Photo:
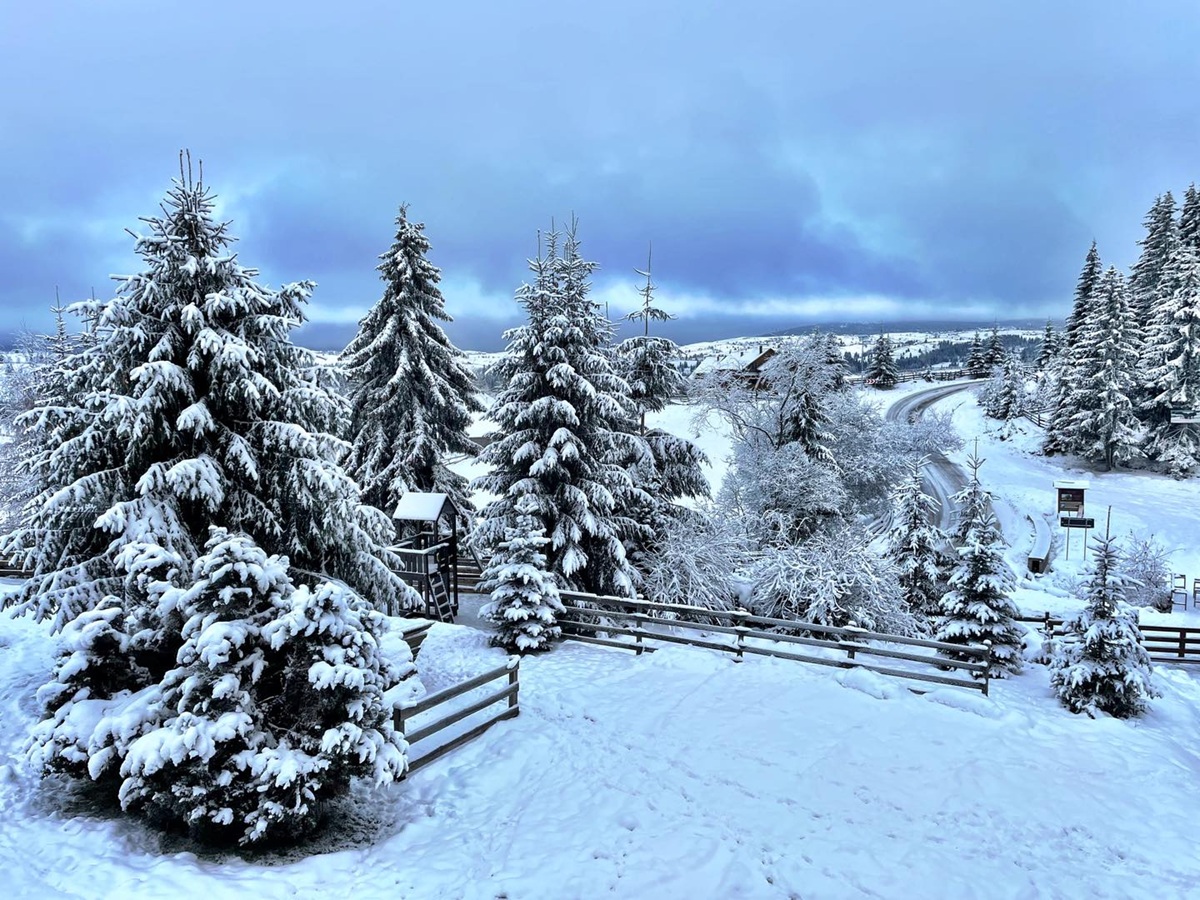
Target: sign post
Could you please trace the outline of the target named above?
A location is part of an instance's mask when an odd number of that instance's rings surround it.
[[[1065,529],[1066,560],[1069,560],[1071,529],[1083,529],[1083,553],[1086,560],[1087,540],[1087,532],[1095,526],[1094,519],[1085,517],[1085,492],[1089,486],[1088,482],[1081,481],[1061,480],[1053,482],[1057,492],[1057,511],[1060,517],[1060,526]]]

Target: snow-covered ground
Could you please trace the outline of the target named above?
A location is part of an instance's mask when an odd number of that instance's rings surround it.
[[[1142,721],[1093,720],[1068,714],[1050,696],[1044,669],[995,685],[991,699],[949,688],[920,696],[868,672],[839,673],[779,660],[755,659],[742,663],[704,651],[673,647],[646,656],[570,643],[522,663],[522,715],[364,804],[349,829],[326,837],[308,858],[216,859],[163,843],[141,823],[64,806],[53,782],[40,785],[16,758],[34,714],[31,693],[49,666],[51,643],[41,627],[0,617],[0,746],[5,757],[0,772],[0,861],[5,897],[58,898],[233,897],[474,898],[751,898],[1192,897],[1200,878],[1193,825],[1200,798],[1200,684],[1179,670],[1161,670],[1164,695]],[[425,684],[435,689],[496,665],[502,657],[478,630],[436,625],[417,658]]]
[[[742,663],[704,650],[673,647],[643,656],[567,642],[550,654],[522,661],[522,715],[378,795],[359,794],[338,825],[299,853],[246,859],[206,854],[167,839],[135,820],[88,807],[53,780],[41,781],[23,765],[22,748],[38,712],[33,695],[53,664],[54,641],[44,627],[0,613],[0,896],[37,898],[254,897],[455,898],[744,898],[1189,897],[1200,896],[1200,864],[1193,827],[1200,798],[1200,684],[1192,670],[1156,667],[1161,696],[1140,720],[1089,719],[1067,713],[1051,695],[1046,670],[1033,664],[1018,678],[993,683],[991,698],[948,687],[920,696],[885,678],[757,657]],[[968,392],[943,401],[967,442],[979,436],[985,485],[996,494],[1014,571],[1021,572],[1033,533],[1024,511],[1053,512],[1055,479],[1088,479],[1088,513],[1100,520],[1111,503],[1115,532],[1153,532],[1174,551],[1172,569],[1200,576],[1200,485],[1139,473],[1092,473],[1037,455],[1038,429],[998,441]],[[495,666],[503,659],[480,630],[438,624],[417,657],[423,684],[433,691]],[[1078,553],[1066,562],[1059,546],[1052,575],[1021,578],[1016,598],[1029,611],[1068,612],[1078,606],[1067,591],[1082,571]],[[719,484],[729,446],[728,434],[713,426],[698,434]],[[673,406],[653,423],[692,437],[692,407]],[[924,384],[876,395],[883,406]],[[1192,611],[1159,617],[1176,622],[1200,619]]]

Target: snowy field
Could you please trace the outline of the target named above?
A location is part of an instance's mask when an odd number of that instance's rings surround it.
[[[216,860],[161,844],[152,831],[135,822],[60,807],[52,782],[42,788],[14,756],[33,719],[30,691],[44,676],[51,645],[40,626],[0,618],[1,743],[5,758],[0,780],[0,856],[7,898],[245,897],[462,898],[756,898],[1193,897],[1200,873],[1192,825],[1200,799],[1200,685],[1179,670],[1159,670],[1166,695],[1142,721],[1090,720],[1069,714],[1051,697],[1044,669],[995,685],[992,699],[948,688],[920,696],[867,672],[840,673],[767,658],[740,663],[706,651],[674,648],[643,656],[571,643],[522,665],[522,715],[365,804],[353,829],[323,837],[325,851],[303,859]],[[461,626],[435,626],[418,659],[427,688],[436,689],[499,663],[484,634]],[[374,844],[362,846],[363,826],[378,830]]]

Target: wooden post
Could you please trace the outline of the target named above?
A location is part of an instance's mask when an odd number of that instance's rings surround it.
[[[518,698],[519,688],[519,656],[511,664],[508,673],[508,684],[513,687],[513,692],[508,699],[508,710],[515,710],[514,715],[519,713],[519,702]]]
[[[1179,631],[1179,655],[1180,659],[1184,659],[1186,654],[1186,641],[1187,629],[1181,627]]]
[[[984,660],[985,664],[982,692],[984,696],[989,696],[990,671],[992,663],[992,640],[984,640],[985,653]]]
[[[740,662],[744,661],[744,641],[747,630],[748,630],[744,624],[745,618],[749,612],[743,609],[739,609],[734,612],[735,620],[741,624],[735,626],[736,630],[735,637],[735,661]]]

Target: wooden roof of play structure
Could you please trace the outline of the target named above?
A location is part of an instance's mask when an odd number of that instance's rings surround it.
[[[448,514],[451,518],[456,517],[458,513],[457,509],[446,493],[426,493],[409,491],[402,496],[392,518],[407,521],[437,522]]]

